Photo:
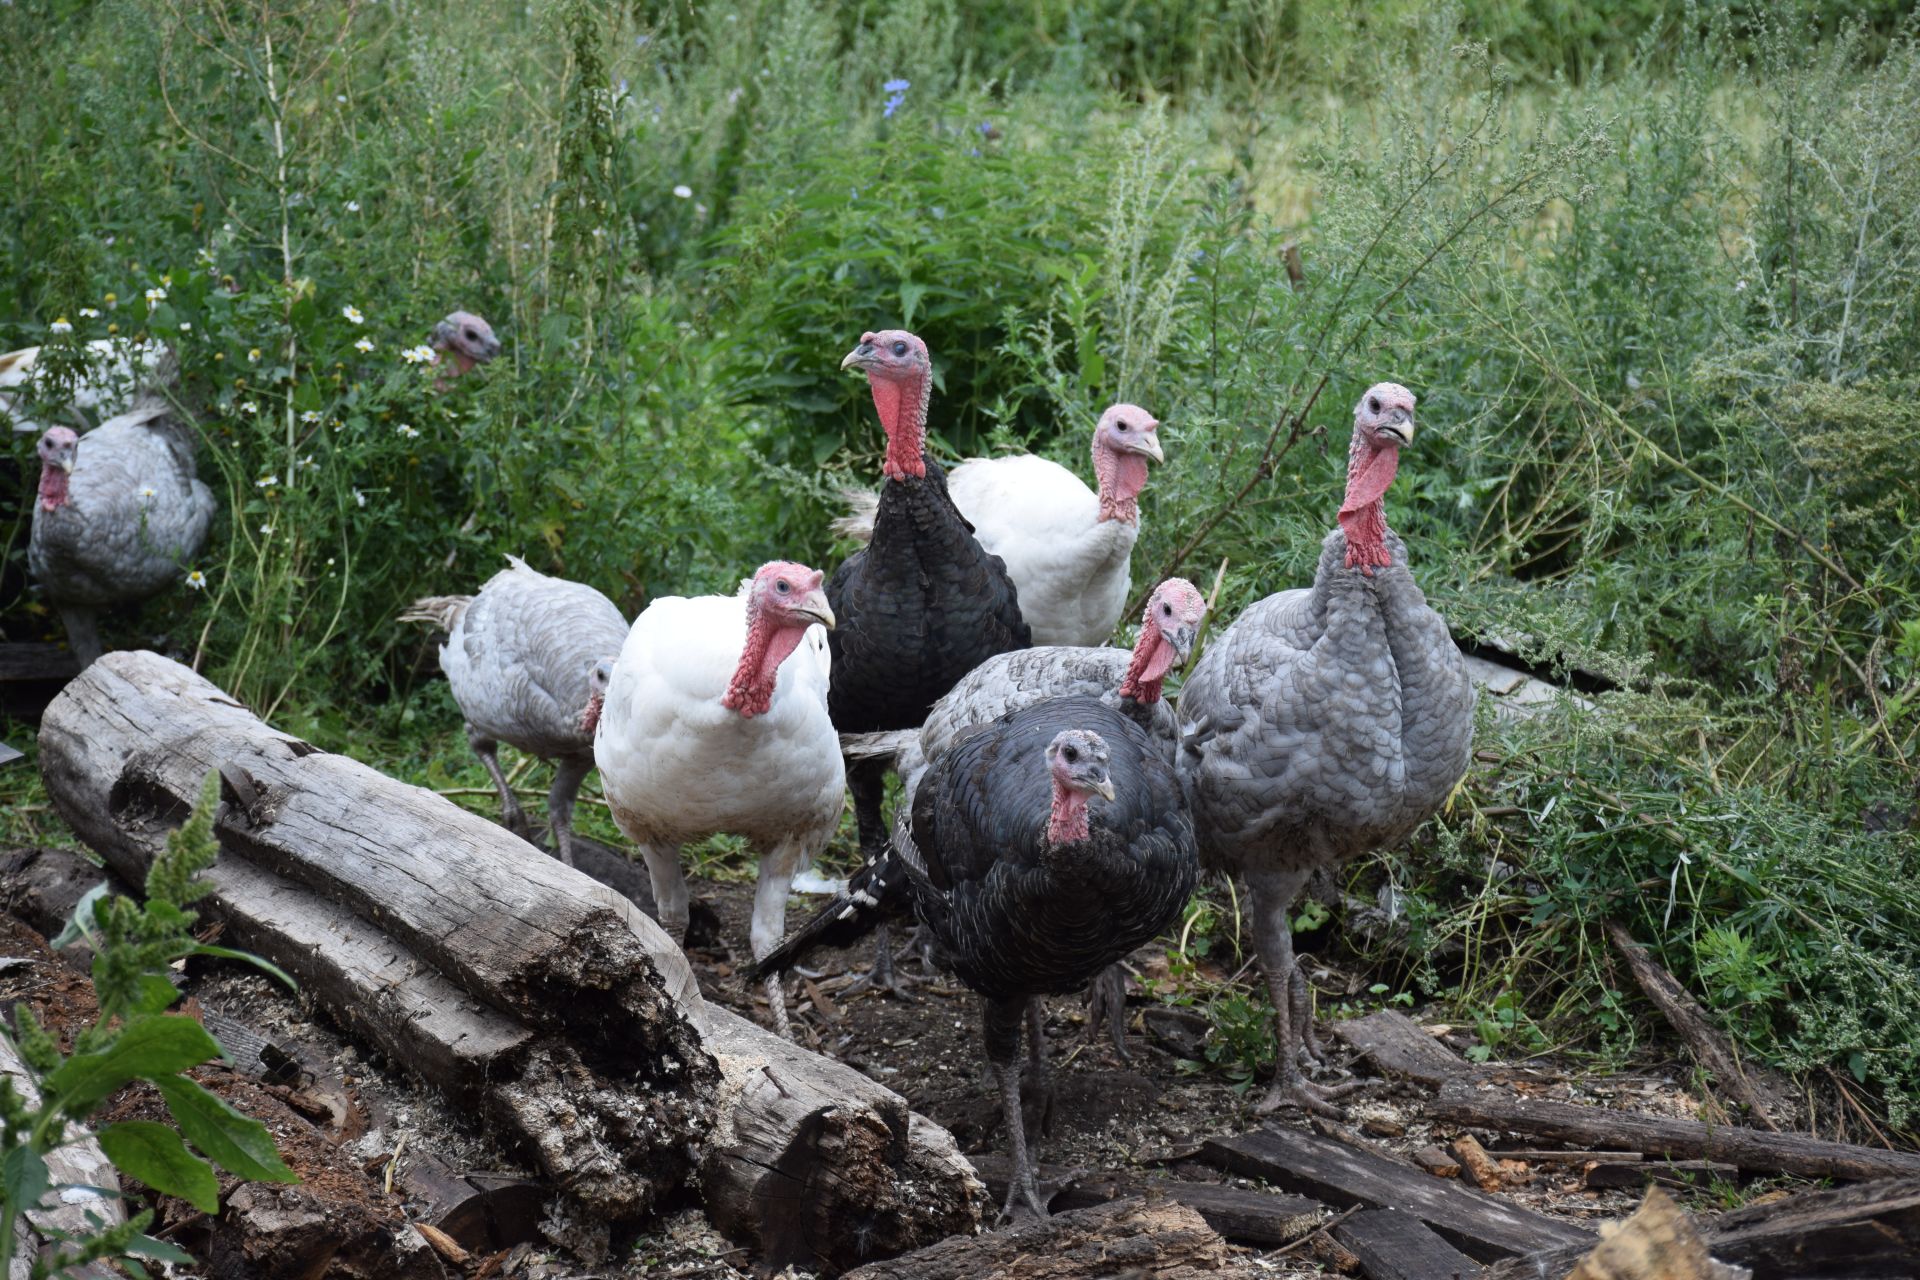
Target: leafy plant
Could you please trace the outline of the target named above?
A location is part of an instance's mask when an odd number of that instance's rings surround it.
[[[0,1081],[0,1258],[12,1259],[21,1215],[67,1187],[51,1185],[46,1155],[73,1140],[73,1134],[110,1096],[134,1081],[147,1081],[160,1092],[176,1126],[134,1119],[101,1125],[93,1135],[118,1170],[163,1194],[182,1197],[207,1214],[219,1212],[219,1192],[213,1162],[242,1179],[285,1183],[299,1180],[280,1158],[268,1130],[184,1073],[224,1054],[219,1044],[195,1018],[165,1012],[179,996],[166,974],[174,961],[197,955],[250,961],[292,985],[284,974],[254,957],[195,940],[189,904],[211,890],[195,877],[218,856],[211,823],[219,800],[218,776],[211,773],[187,822],[171,834],[148,872],[144,905],[104,893],[104,884],[84,896],[56,947],[84,936],[94,949],[92,976],[100,1014],[65,1053],[23,1002],[8,1042],[33,1076],[33,1090],[23,1093],[8,1076]],[[99,1259],[114,1259],[133,1276],[146,1275],[137,1258],[191,1264],[190,1256],[144,1233],[153,1215],[145,1210],[112,1227],[95,1221],[92,1234],[61,1236],[50,1256],[33,1262],[35,1280]]]

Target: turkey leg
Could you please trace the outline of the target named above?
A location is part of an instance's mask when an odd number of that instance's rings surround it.
[[[887,762],[876,757],[846,761],[847,785],[852,796],[863,863],[870,864],[883,856],[890,837],[884,821],[883,806]],[[905,987],[915,980],[895,972],[890,926],[884,922],[874,929],[875,957],[870,970],[847,989],[849,995],[870,989],[883,991],[905,998]]]
[[[785,933],[786,904],[792,880],[805,855],[797,841],[785,838],[761,857],[750,926],[750,948],[756,960],[762,959],[778,945]],[[792,1039],[783,983],[779,974],[768,974],[763,981],[775,1030],[782,1038]]]
[[[82,670],[99,658],[103,651],[97,628],[97,614],[93,609],[63,605],[59,610],[68,637],[70,649]]]
[[[1035,1169],[1028,1150],[1021,1107],[1021,1072],[1016,1062],[1021,1034],[1021,1022],[1029,1007],[1027,1001],[1017,998],[984,1001],[983,1028],[987,1056],[1001,1096],[1010,1142],[1012,1162],[1007,1197],[999,1219],[1003,1223],[1014,1219],[1017,1204],[1041,1219],[1048,1216],[1037,1186]]]
[[[467,732],[469,743],[484,765],[496,786],[502,801],[502,825],[523,839],[530,839],[532,829],[511,789],[497,758],[498,741],[486,736],[469,723]]]
[[[677,945],[684,947],[689,918],[689,891],[680,862],[680,850],[676,845],[640,844],[639,850],[647,867],[660,925]]]
[[[557,762],[548,800],[549,819],[558,856],[564,865],[575,866],[571,844],[572,817],[579,788],[594,765],[593,759],[589,756],[561,757]]]
[[[1089,986],[1087,1044],[1097,1043],[1103,1021],[1108,1023],[1115,1053],[1122,1062],[1131,1060],[1125,1041],[1126,1020],[1125,997],[1126,970],[1120,962],[1115,962],[1093,979]]]
[[[1360,1087],[1358,1083],[1327,1089],[1306,1080],[1300,1066],[1301,1030],[1297,1024],[1293,982],[1297,969],[1291,938],[1290,906],[1307,873],[1303,870],[1248,875],[1255,942],[1261,971],[1266,980],[1275,1012],[1276,1056],[1274,1084],[1255,1110],[1264,1115],[1288,1104],[1336,1119],[1342,1115],[1333,1100]],[[1299,1011],[1302,1025],[1310,1014],[1310,1007]]]

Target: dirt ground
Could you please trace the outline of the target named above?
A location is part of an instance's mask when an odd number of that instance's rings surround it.
[[[217,1067],[203,1080],[267,1123],[310,1188],[337,1191],[325,1212],[350,1215],[361,1256],[342,1255],[325,1275],[380,1275],[375,1259],[396,1238],[418,1254],[404,1224],[421,1207],[411,1174],[421,1166],[524,1174],[481,1126],[410,1081],[402,1068],[347,1043],[292,995],[257,974],[227,965],[194,966],[184,975],[188,1009],[232,1018],[271,1042],[290,1062],[282,1081],[259,1083]],[[1120,1062],[1104,1036],[1090,1044],[1085,1010],[1073,996],[1048,1001],[1048,1057],[1057,1087],[1051,1129],[1037,1136],[1037,1157],[1046,1165],[1225,1183],[1227,1175],[1186,1158],[1198,1138],[1253,1129],[1258,1088],[1243,1091],[1168,1049],[1168,1034],[1146,1035],[1143,1016],[1154,1005],[1135,987],[1128,1010],[1130,1061]],[[789,1005],[798,1039],[850,1064],[904,1095],[915,1109],[948,1128],[967,1153],[1005,1153],[1006,1137],[979,1053],[978,999],[944,975],[921,979],[906,998],[847,991],[872,958],[870,945],[817,957],[819,977],[794,981]],[[564,1222],[547,1221],[547,1239],[475,1256],[465,1268],[443,1270],[429,1258],[416,1274],[561,1278],[622,1275],[731,1280],[752,1275],[747,1255],[708,1227],[689,1197],[613,1258],[586,1268],[549,1242],[566,1236]],[[64,1037],[93,1016],[92,993],[80,970],[52,956],[27,926],[0,914],[0,954],[30,960],[0,973],[0,1008],[25,999]],[[717,912],[717,927],[696,929],[689,952],[706,996],[766,1023],[764,995],[750,991],[736,969],[745,959],[751,883],[695,881],[695,893]],[[1407,1153],[1442,1138],[1420,1116],[1420,1088],[1377,1081],[1346,1102],[1351,1139]],[[1584,1222],[1630,1213],[1637,1194],[1582,1189],[1577,1174],[1542,1166],[1511,1195],[1539,1211]],[[1569,1072],[1550,1092],[1628,1109],[1692,1114],[1693,1106],[1674,1076],[1609,1077],[1602,1095]],[[249,1260],[182,1204],[162,1205],[163,1227],[209,1263],[208,1276],[245,1276]],[[1322,1264],[1306,1250],[1244,1251],[1258,1274],[1279,1277],[1323,1275]],[[281,1190],[245,1190],[278,1223],[303,1208]],[[158,1102],[134,1089],[111,1104],[118,1116],[145,1115]],[[1164,960],[1149,945],[1131,960],[1140,972],[1164,972]],[[796,924],[813,900],[798,897],[789,910]],[[919,963],[907,959],[900,968],[919,977]]]

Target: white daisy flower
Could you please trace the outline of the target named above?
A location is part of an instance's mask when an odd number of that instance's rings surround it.
[[[256,402],[250,400],[242,402],[239,406],[239,410],[242,414],[249,415],[257,414],[259,407]]]
[[[261,525],[259,531],[262,536],[270,536],[273,532],[273,525],[269,523]]]
[[[185,332],[190,331],[192,327],[191,323],[187,321],[180,321],[178,327],[180,331]]]
[[[358,325],[364,321],[364,316],[357,308],[351,305],[342,306],[341,314],[350,322]]]
[[[317,411],[310,410],[301,412],[301,420],[303,424],[311,425],[319,423],[322,415]]]
[[[139,496],[144,500],[150,500],[157,495],[157,490],[151,486],[143,486],[139,492]]]
[[[50,332],[56,335],[64,335],[72,332],[73,327],[63,315],[55,319],[49,326]]]
[[[360,203],[356,200],[348,200],[345,207],[348,212],[353,213],[358,213],[361,209]]]
[[[374,344],[370,338],[362,337],[353,344],[355,349],[363,353],[371,352],[374,348]]]
[[[682,199],[690,199],[693,194],[692,189],[683,183],[675,186],[672,190],[672,194],[676,197]]]
[[[434,362],[435,354],[432,347],[426,344],[422,344],[405,350],[401,353],[402,359],[409,363],[417,364]]]
[[[421,433],[409,424],[400,424],[397,428],[397,433],[404,438],[409,440],[418,438]]]
[[[154,287],[145,290],[145,296],[150,305],[150,309],[168,297],[166,289],[162,287]]]
[[[256,481],[256,487],[266,488],[279,484],[279,477],[275,474],[270,474]]]
[[[184,585],[192,590],[204,590],[207,584],[207,580],[203,572],[197,569],[190,572],[185,576]]]
[[[356,488],[352,492],[357,507],[364,508],[367,504],[367,498],[365,494]]]
[[[98,318],[101,314],[99,310],[91,307],[84,307],[79,309],[79,314],[84,318]]]

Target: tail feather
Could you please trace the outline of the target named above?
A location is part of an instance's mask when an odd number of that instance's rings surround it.
[[[425,597],[417,599],[396,619],[400,622],[426,622],[449,634],[472,601],[472,595]]]
[[[840,496],[847,506],[846,513],[831,522],[830,528],[836,536],[853,540],[864,544],[870,541],[879,503],[878,495],[873,491],[857,488],[848,488],[841,491]]]
[[[911,745],[917,743],[920,732],[919,728],[910,729],[860,733],[843,733],[839,735],[839,744],[842,755],[850,759],[882,758],[892,761]]]
[[[746,972],[750,981],[787,972],[820,947],[847,947],[881,925],[906,914],[912,902],[905,866],[889,843],[878,856],[872,858],[849,879],[847,886],[764,957],[755,961]]]

